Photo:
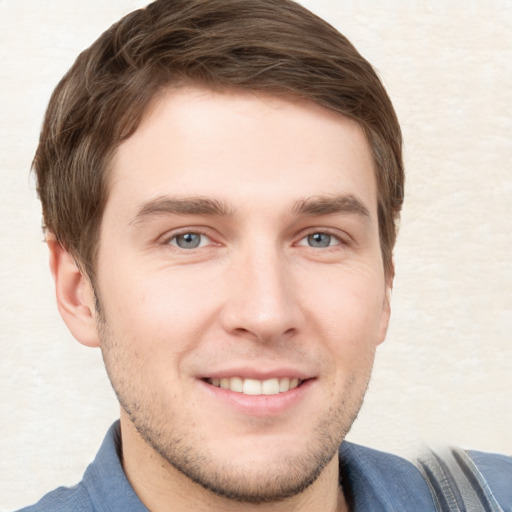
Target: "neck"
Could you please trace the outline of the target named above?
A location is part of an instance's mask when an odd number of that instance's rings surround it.
[[[300,494],[281,501],[255,504],[245,503],[219,496],[204,488],[173,467],[149,446],[143,440],[133,426],[129,419],[121,415],[123,462],[123,468],[128,479],[136,494],[146,507],[153,512],[162,512],[170,510],[186,510],[190,512],[203,512],[213,510],[223,512],[349,512],[339,483],[338,456],[333,457],[315,482]]]

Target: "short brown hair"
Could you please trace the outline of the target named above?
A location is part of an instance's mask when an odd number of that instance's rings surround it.
[[[72,67],[56,87],[48,106],[34,163],[45,226],[77,260],[93,281],[101,220],[109,189],[109,164],[118,145],[136,130],[150,101],[165,87],[191,83],[214,88],[237,88],[305,98],[357,121],[367,136],[374,158],[378,188],[379,233],[385,271],[388,277],[393,274],[392,252],[396,238],[396,225],[403,200],[404,181],[401,132],[392,104],[375,71],[344,36],[327,23],[291,0],[159,0],[126,16],[101,35],[92,46],[80,54]]]

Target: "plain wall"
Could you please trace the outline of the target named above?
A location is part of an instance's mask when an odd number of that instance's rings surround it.
[[[361,414],[349,436],[350,440],[405,455],[413,453],[423,443],[452,443],[484,450],[512,453],[512,271],[512,65],[512,1],[304,0],[304,4],[339,28],[377,68],[393,100],[403,127],[407,176],[406,200],[397,248],[392,320],[387,341],[379,348],[373,379]],[[52,89],[80,51],[121,15],[145,3],[139,0],[0,0],[0,231],[0,347],[2,416],[0,442],[0,510],[8,510],[34,501],[55,486],[75,484],[95,454],[108,426],[118,417],[118,408],[97,350],[84,348],[70,336],[58,314],[40,226],[40,208],[29,171],[43,114]]]

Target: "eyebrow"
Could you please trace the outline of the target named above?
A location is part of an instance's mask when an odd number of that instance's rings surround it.
[[[371,221],[371,216],[369,210],[359,198],[351,194],[336,196],[320,196],[301,199],[295,202],[293,209],[294,213],[301,215],[317,216],[341,213],[356,214]]]
[[[232,215],[232,211],[225,202],[214,199],[202,197],[193,197],[175,198],[163,196],[149,201],[143,204],[129,224],[135,225],[141,223],[153,217],[163,215],[203,215],[223,217],[228,217]]]
[[[222,217],[232,216],[233,211],[225,201],[204,197],[188,197],[178,198],[163,196],[151,200],[143,204],[129,224],[136,225],[144,222],[155,216],[173,215],[204,215]],[[372,220],[369,211],[362,201],[352,194],[337,196],[317,196],[300,199],[295,202],[292,209],[293,213],[297,215],[318,216],[340,213],[356,214],[366,219]]]

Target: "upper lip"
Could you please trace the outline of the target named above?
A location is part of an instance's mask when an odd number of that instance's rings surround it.
[[[239,366],[214,370],[198,377],[201,379],[216,379],[236,377],[245,379],[246,378],[264,381],[273,378],[296,378],[303,381],[315,377],[312,373],[304,370],[288,366],[267,368],[263,369],[264,365],[258,365],[258,369],[253,366]]]

